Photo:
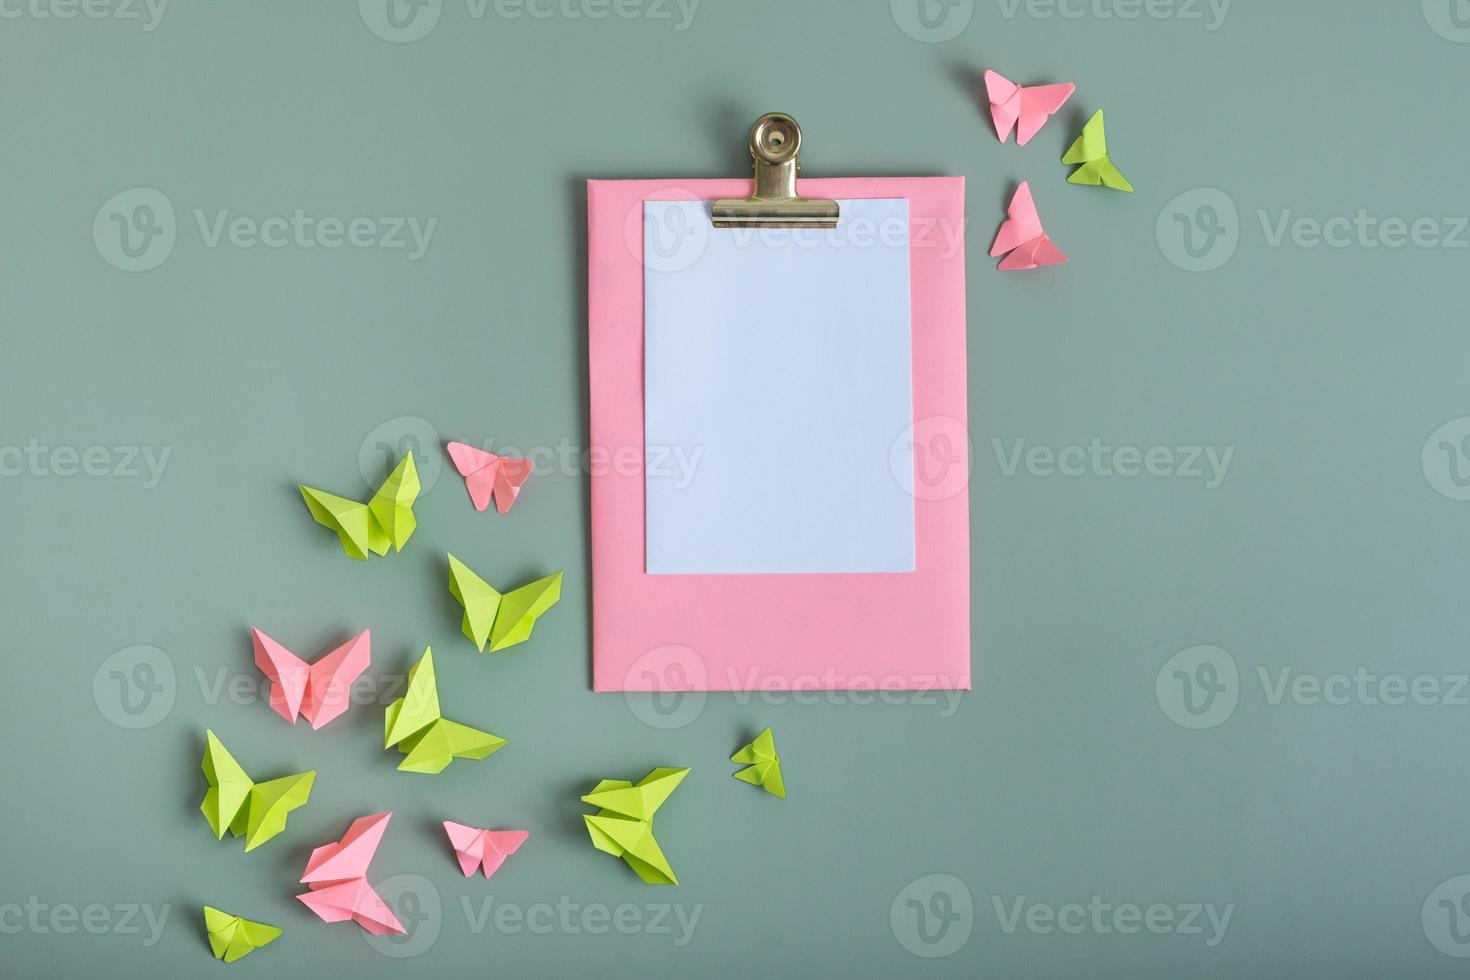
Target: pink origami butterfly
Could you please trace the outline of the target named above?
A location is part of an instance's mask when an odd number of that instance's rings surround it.
[[[1012,127],[1016,126],[1018,146],[1025,146],[1051,115],[1058,111],[1075,90],[1075,84],[1065,83],[1035,86],[1018,86],[994,71],[986,70],[984,77],[994,125],[1001,142],[1006,142]]]
[[[443,825],[455,850],[463,875],[472,877],[479,866],[483,865],[484,876],[489,879],[508,856],[514,853],[530,835],[524,831],[494,831],[471,827],[445,820]]]
[[[365,631],[309,665],[258,629],[252,627],[255,663],[271,679],[270,706],[293,725],[299,715],[305,717],[315,730],[320,728],[344,712],[349,705],[352,684],[370,664],[370,631]]]
[[[502,457],[463,443],[451,442],[446,446],[456,468],[465,481],[474,506],[479,511],[486,511],[493,493],[497,509],[502,514],[507,513],[518,494],[522,485],[533,471],[533,464],[530,460]]]
[[[309,885],[312,891],[296,896],[325,922],[353,920],[373,935],[404,934],[406,930],[388,906],[366,881],[365,875],[391,816],[391,811],[355,819],[340,842],[323,845],[313,849],[301,881]]]
[[[1028,182],[1022,182],[1016,190],[1008,210],[1008,218],[1001,226],[990,252],[991,257],[1010,252],[997,268],[1005,271],[1034,269],[1039,266],[1064,263],[1069,260],[1046,235],[1041,225]]]

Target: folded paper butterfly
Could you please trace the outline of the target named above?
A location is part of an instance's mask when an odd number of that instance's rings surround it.
[[[1034,269],[1040,266],[1068,262],[1067,257],[1052,243],[1043,230],[1028,182],[1022,182],[1015,192],[1008,211],[1009,218],[1002,224],[990,252],[991,257],[1010,252],[997,268],[1005,271]]]
[[[457,470],[464,479],[475,509],[482,512],[486,510],[493,495],[497,510],[502,514],[507,513],[534,467],[532,460],[503,457],[463,443],[449,442],[447,448]]]
[[[248,852],[281,832],[285,827],[287,814],[308,801],[315,776],[314,770],[259,783],[253,782],[211,730],[206,730],[206,750],[201,765],[210,787],[200,808],[219,840],[227,828],[234,837],[245,836],[245,848]]]
[[[1126,192],[1133,192],[1133,186],[1111,161],[1107,149],[1103,110],[1099,109],[1085,125],[1081,134],[1068,150],[1062,159],[1064,164],[1081,164],[1068,178],[1069,183],[1094,186],[1100,185]]]
[[[315,731],[343,713],[349,705],[352,684],[370,664],[370,631],[365,631],[309,665],[258,629],[252,627],[255,662],[271,681],[270,706],[293,725],[299,716],[305,716]]]
[[[471,827],[446,820],[443,824],[454,849],[463,874],[467,877],[473,876],[478,867],[483,866],[484,877],[490,878],[507,857],[516,852],[530,834],[524,831],[495,831]]]
[[[678,884],[677,878],[653,836],[653,816],[688,773],[689,769],[657,768],[637,784],[622,780],[603,780],[581,801],[601,808],[597,813],[583,816],[594,846],[605,852],[621,858],[648,884]]]
[[[507,744],[506,739],[445,719],[441,715],[431,649],[426,649],[425,653],[409,672],[406,694],[388,706],[385,718],[385,748],[396,745],[406,756],[398,766],[399,770],[433,774],[442,771],[454,758],[483,759]]]
[[[206,905],[204,912],[207,934],[214,957],[230,964],[255,950],[270,943],[282,935],[280,928],[229,914]]]
[[[762,787],[769,793],[783,799],[786,795],[780,765],[780,758],[776,751],[771,728],[766,728],[750,743],[731,756],[729,761],[748,766],[733,774],[734,778]]]
[[[983,75],[994,125],[1001,142],[1006,142],[1012,127],[1016,128],[1018,146],[1025,146],[1052,114],[1057,112],[1075,90],[1075,84],[1065,83],[1034,86],[1021,86],[988,69]]]
[[[355,921],[373,935],[404,934],[406,930],[388,906],[366,881],[367,868],[375,853],[391,816],[391,811],[355,819],[341,841],[314,848],[300,882],[309,885],[311,891],[296,896],[325,922]]]
[[[337,532],[345,553],[352,558],[366,560],[369,552],[386,556],[389,547],[401,551],[415,530],[416,523],[412,507],[420,491],[420,483],[411,453],[406,453],[367,504],[301,485],[299,489],[314,519],[320,524]]]
[[[504,594],[496,590],[451,554],[449,583],[450,591],[463,607],[462,632],[484,653],[487,642],[492,652],[516,645],[529,639],[537,619],[558,602],[560,596],[563,573],[557,572]]]

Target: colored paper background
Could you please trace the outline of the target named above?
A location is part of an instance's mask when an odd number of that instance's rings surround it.
[[[409,972],[508,976],[1299,976],[1462,976],[1445,910],[1466,893],[1464,716],[1444,682],[1433,704],[1364,704],[1353,683],[1312,705],[1275,693],[1280,677],[1465,675],[1468,504],[1463,498],[1469,251],[1443,247],[1367,247],[1349,223],[1346,247],[1270,242],[1281,218],[1444,219],[1470,211],[1458,176],[1470,149],[1458,102],[1470,63],[1446,4],[1233,3],[1225,19],[1110,18],[1011,1],[931,5],[931,23],[964,29],[932,45],[911,6],[829,0],[701,3],[686,31],[674,20],[473,17],[451,1],[423,39],[398,45],[373,35],[353,3],[174,3],[160,21],[7,18],[0,33],[0,162],[8,187],[0,232],[0,492],[6,523],[0,571],[6,788],[22,802],[0,808],[0,972],[11,975],[400,977]],[[808,176],[950,174],[967,177],[976,692],[914,703],[600,696],[589,692],[586,477],[533,476],[508,517],[475,513],[446,459],[428,453],[418,531],[405,554],[355,564],[304,512],[294,482],[363,493],[399,445],[490,436],[520,450],[585,443],[585,178],[745,174],[746,127],[772,108],[801,121]],[[312,656],[371,627],[376,670],[402,670],[432,643],[451,715],[511,739],[505,751],[430,779],[397,772],[381,745],[382,705],[357,707],[316,734],[229,694],[233,676],[251,681],[249,624]],[[381,955],[356,929],[319,924],[291,897],[311,846],[339,838],[352,817],[392,807],[396,817],[372,868],[425,890],[410,960]],[[602,777],[638,778],[660,764],[695,768],[657,820],[682,885],[650,890],[587,842],[577,798]],[[213,840],[197,810],[205,724],[258,776],[317,768],[312,801],[256,853]],[[440,562],[450,549],[495,583],[567,569],[565,595],[527,645],[489,659],[470,652]],[[439,217],[428,250],[207,245],[195,218],[290,216],[297,207],[314,216]],[[1095,895],[1106,903],[1235,904],[1223,942],[1198,935],[1005,930],[1017,898],[1057,910]],[[176,211],[173,253],[149,272],[123,273],[99,253],[92,220],[116,193],[155,187]],[[980,104],[979,71],[990,64],[1020,82],[1075,80],[1080,91],[1026,148],[999,145]],[[1096,440],[1110,447],[1234,447],[1225,478],[1094,475],[1089,455],[1028,462]],[[1070,265],[1003,276],[984,252],[1021,178]],[[530,829],[533,837],[488,883],[459,876],[440,820]],[[1060,156],[1097,105],[1133,195],[1069,186]],[[285,928],[282,939],[227,968],[210,961],[197,906],[207,904]],[[727,756],[769,723],[777,734],[788,800],[731,780]],[[702,907],[688,944],[672,911],[654,932],[587,931],[581,908]],[[157,942],[141,914],[94,936],[56,907],[174,905]],[[116,465],[133,446],[170,452],[161,480],[82,473]],[[1182,704],[1180,681],[1208,660],[1239,695]],[[499,905],[551,907],[551,932],[495,924]],[[494,895],[488,923],[475,935],[460,904]],[[561,925],[562,898],[578,905],[576,932]]]

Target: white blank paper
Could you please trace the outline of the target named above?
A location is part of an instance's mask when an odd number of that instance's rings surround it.
[[[645,393],[647,570],[650,574],[904,572],[914,570],[914,500],[894,472],[912,466],[906,439],[912,423],[908,202],[904,200],[842,200],[838,229],[713,229],[707,202],[645,202]]]

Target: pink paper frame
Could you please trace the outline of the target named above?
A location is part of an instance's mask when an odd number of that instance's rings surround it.
[[[916,570],[899,574],[651,575],[645,574],[643,374],[643,201],[713,199],[748,195],[750,180],[594,180],[588,182],[590,435],[594,688],[598,692],[639,691],[892,690],[971,689],[968,505],[969,443],[967,432],[963,178],[838,178],[801,181],[803,196],[835,198],[907,198],[910,212]],[[779,455],[771,460],[772,477],[779,480]]]

